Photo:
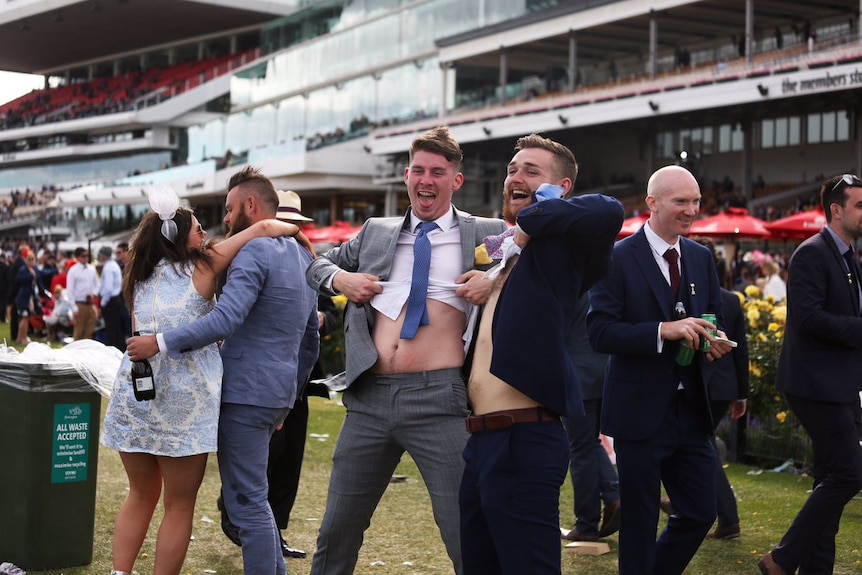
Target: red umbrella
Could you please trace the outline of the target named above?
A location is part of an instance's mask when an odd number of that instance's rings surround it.
[[[638,215],[625,219],[619,232],[616,239],[620,240],[633,234],[637,233],[649,217],[650,213],[649,211],[644,211]]]
[[[762,238],[770,236],[770,231],[763,220],[749,215],[745,208],[729,207],[723,212],[716,215],[697,220],[691,225],[690,235],[695,235],[709,237],[732,238]]]
[[[777,220],[766,224],[772,235],[771,238],[782,239],[806,239],[818,232],[826,225],[826,219],[822,207],[814,210],[797,213],[788,217]]]
[[[310,226],[310,224],[303,227],[303,232],[312,244],[320,243],[335,244],[340,244],[346,242],[357,234],[362,226],[354,226],[348,222],[336,221],[333,225],[319,228]]]

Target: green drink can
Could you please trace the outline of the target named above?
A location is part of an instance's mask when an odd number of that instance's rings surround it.
[[[675,362],[681,366],[689,366],[692,362],[696,351],[689,345],[687,340],[682,340],[679,345],[677,353],[675,357]]]
[[[716,315],[713,313],[707,313],[700,316],[705,320],[709,322],[714,325],[716,325]],[[710,350],[710,344],[709,340],[705,338],[701,338],[701,349],[704,353]],[[713,328],[709,330],[711,336],[716,338],[717,334],[717,330]]]

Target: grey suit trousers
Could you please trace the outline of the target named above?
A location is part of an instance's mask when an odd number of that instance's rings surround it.
[[[343,400],[348,412],[338,437],[333,456],[333,472],[330,480],[326,510],[320,529],[311,571],[312,575],[348,575],[353,573],[365,531],[397,465],[406,450],[416,463],[430,494],[434,516],[456,573],[462,573],[458,495],[464,467],[463,452],[468,437],[464,422],[467,411],[466,387],[459,367],[411,374],[380,376],[366,372],[344,392]]]

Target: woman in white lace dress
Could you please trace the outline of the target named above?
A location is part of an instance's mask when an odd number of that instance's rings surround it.
[[[103,427],[101,443],[119,452],[129,480],[130,491],[117,516],[113,544],[113,573],[131,573],[155,508],[164,489],[164,515],[157,536],[154,571],[156,575],[180,573],[190,540],[196,497],[203,478],[208,452],[215,452],[222,377],[222,365],[217,346],[213,344],[176,359],[161,353],[150,360],[153,369],[156,397],[149,401],[136,401],[133,394],[128,354],[124,355],[114,384]],[[276,220],[265,220],[213,246],[204,244],[205,232],[190,209],[179,207],[176,195],[170,190],[151,195],[150,204],[154,211],[147,214],[137,228],[132,243],[123,284],[123,294],[132,311],[133,329],[144,334],[162,332],[205,315],[213,308],[217,278],[244,244],[255,237],[293,235],[299,231],[298,226]]]

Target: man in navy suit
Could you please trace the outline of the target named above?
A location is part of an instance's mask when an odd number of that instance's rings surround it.
[[[557,185],[559,195],[572,191],[578,167],[569,148],[534,133],[518,140],[515,155],[509,164],[504,188],[534,201],[518,211],[514,245],[506,251],[508,257],[495,279],[491,295],[481,314],[468,383],[468,396],[473,415],[466,419],[470,436],[463,454],[466,464],[460,490],[461,540],[465,575],[534,574],[560,574],[559,529],[559,493],[568,468],[569,450],[560,415],[584,415],[576,369],[566,347],[580,296],[609,270],[612,245],[625,213],[616,199],[594,193],[565,200],[558,197],[539,201],[534,191],[544,182]]]
[[[620,484],[620,495],[626,511],[621,516],[619,551],[619,574],[672,575],[682,573],[705,537],[716,516],[714,468],[715,454],[711,443],[712,423],[706,389],[713,372],[711,361],[729,352],[731,346],[715,341],[708,330],[714,326],[699,317],[705,313],[716,313],[721,326],[721,296],[715,264],[707,248],[680,236],[687,234],[699,210],[701,195],[696,179],[685,168],[667,165],[649,178],[646,201],[651,216],[639,232],[614,245],[612,272],[592,289],[588,328],[591,344],[597,352],[610,354],[602,410],[602,432],[614,438]],[[654,535],[657,527],[662,482],[676,510],[657,542]],[[695,349],[693,362],[687,366],[676,365],[675,356],[684,343]],[[701,338],[709,338],[711,346],[706,354],[699,350]]]
[[[860,270],[854,254],[854,244],[862,233],[862,180],[855,176],[845,175],[832,177],[821,188],[821,202],[828,225],[799,246],[791,257],[787,289],[788,313],[784,341],[779,359],[776,387],[786,395],[789,405],[809,434],[813,450],[814,489],[777,547],[761,559],[758,567],[765,575],[782,575],[799,571],[800,575],[832,573],[835,559],[835,537],[844,507],[862,487],[862,451],[859,446],[860,428],[860,390],[862,386],[862,320],[860,316]]]
[[[737,294],[721,288],[723,321],[728,338],[736,342],[737,347],[714,363],[715,372],[709,386],[709,398],[715,430],[727,412],[734,421],[739,419],[746,413],[749,388],[749,357],[746,332],[746,319]],[[720,456],[716,460],[715,470],[716,486],[717,520],[716,529],[707,536],[714,539],[734,539],[740,536],[740,527],[738,510],[734,493],[725,474]],[[711,250],[718,270],[724,265],[716,255],[713,242],[707,238],[692,238]],[[716,439],[713,435],[713,444],[716,448]]]

